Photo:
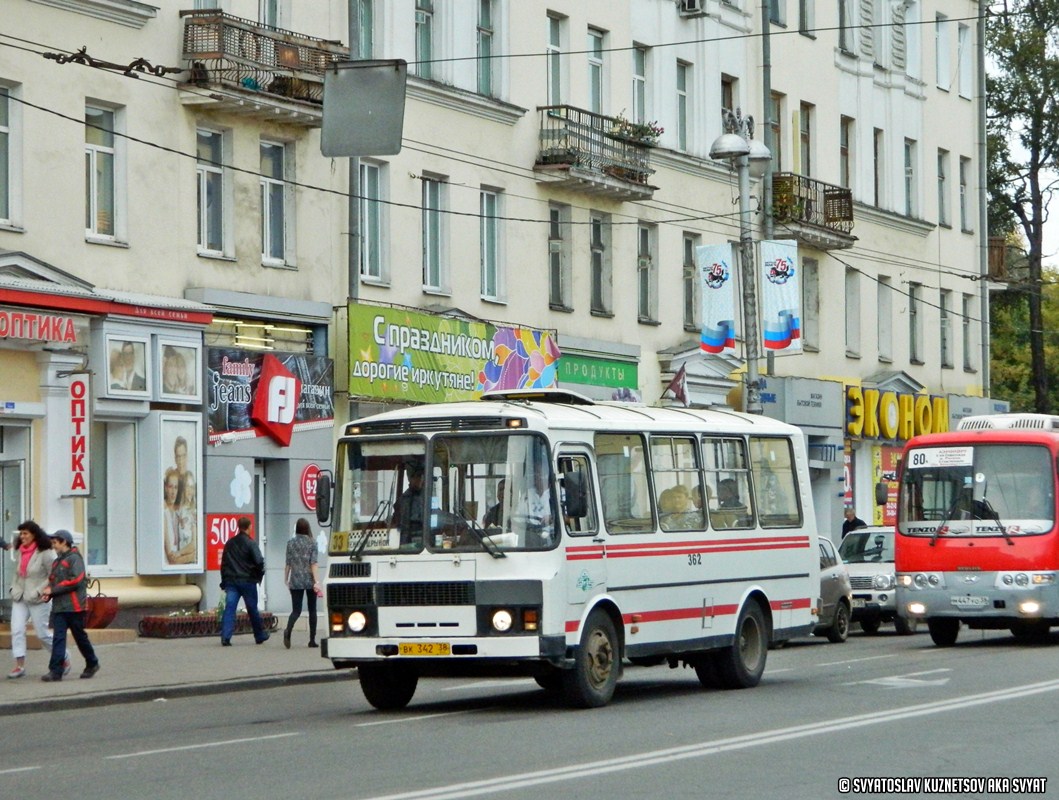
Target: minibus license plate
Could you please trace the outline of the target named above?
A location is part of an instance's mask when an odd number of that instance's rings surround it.
[[[967,595],[963,596],[951,596],[951,604],[963,608],[980,608],[988,605],[988,598],[984,596],[976,596]]]
[[[399,655],[404,656],[414,656],[418,657],[433,656],[448,656],[452,654],[449,642],[433,642],[425,641],[423,642],[407,642],[399,644]]]

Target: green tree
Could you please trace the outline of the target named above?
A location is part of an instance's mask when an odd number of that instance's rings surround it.
[[[992,326],[991,349],[991,363],[993,395],[1010,401],[1013,411],[1040,411],[1035,392],[1030,361],[1026,357],[1030,339],[1029,305],[1026,301],[1026,294],[1011,290],[998,295],[991,304]],[[1043,274],[1042,312],[1045,335],[1045,360],[1044,367],[1049,388],[1045,410],[1051,412],[1059,408],[1059,347],[1059,339],[1059,273],[1046,269]]]
[[[1049,372],[1046,359],[1044,315],[1042,309],[1042,281],[1043,231],[1051,198],[1057,186],[1054,179],[1059,143],[1059,4],[1059,0],[1004,0],[994,3],[986,18],[986,44],[992,64],[987,77],[989,147],[988,183],[990,234],[1008,237],[1015,230],[1021,232],[1025,247],[1025,275],[1013,287],[1014,296],[990,305],[994,321],[990,346],[996,348],[997,320],[1009,320],[1013,326],[1025,308],[1025,334],[1030,353],[1028,376],[1020,376],[1018,364],[1001,363],[998,353],[991,360],[994,370],[999,367],[1003,382],[993,373],[993,385],[1025,379],[1026,385],[1019,393],[1030,392],[1035,410],[1045,413],[1055,407],[1049,393]],[[1025,362],[1025,350],[1020,354],[1010,354]]]

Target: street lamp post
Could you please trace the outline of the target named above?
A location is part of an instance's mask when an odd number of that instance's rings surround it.
[[[759,353],[758,323],[756,290],[757,286],[752,235],[752,213],[750,207],[750,180],[751,166],[761,167],[771,161],[771,154],[767,147],[753,139],[754,126],[753,117],[744,117],[739,110],[723,109],[724,132],[710,147],[710,157],[716,160],[728,161],[736,167],[738,180],[740,220],[740,260],[742,279],[742,304],[744,320],[744,343],[747,363],[745,409],[747,413],[762,414],[758,365]]]

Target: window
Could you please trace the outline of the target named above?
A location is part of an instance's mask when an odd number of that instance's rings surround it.
[[[913,363],[922,363],[922,330],[921,307],[921,296],[922,288],[920,284],[910,283],[908,294],[909,316],[909,360]]]
[[[423,252],[422,273],[423,285],[425,289],[440,291],[444,289],[442,255],[442,182],[436,179],[422,178],[422,244]]]
[[[951,24],[945,15],[937,14],[935,21],[935,61],[936,83],[938,88],[947,91],[951,88],[951,70],[950,66],[951,58]]]
[[[361,274],[364,278],[380,281],[389,280],[383,262],[383,228],[384,224],[383,185],[383,165],[362,161],[360,165],[360,178],[362,201],[360,205],[361,263]]]
[[[769,105],[768,123],[772,133],[771,144],[773,170],[782,170],[782,127],[781,123],[783,110],[783,95],[773,91]]]
[[[958,91],[960,96],[967,99],[972,98],[973,88],[973,78],[972,63],[973,53],[971,37],[971,28],[965,24],[959,24],[957,34],[957,45]]]
[[[280,0],[259,0],[259,13],[258,18],[261,25],[276,28],[282,27],[280,23],[280,19],[281,5]],[[219,0],[216,5],[219,5]]]
[[[917,211],[916,196],[917,185],[916,180],[916,141],[909,139],[904,139],[904,190],[905,202],[904,211],[905,215],[910,217],[915,215]]]
[[[884,157],[885,153],[884,148],[884,132],[876,127],[873,131],[873,204],[877,207],[881,207],[884,188]]]
[[[224,176],[222,168],[223,150],[223,133],[199,128],[197,132],[197,153],[198,247],[200,253],[218,255],[223,254],[225,245],[224,228],[225,205],[224,200]]]
[[[634,46],[632,53],[633,70],[632,81],[632,108],[633,120],[637,122],[647,121],[647,82],[646,78],[647,60],[647,48],[640,46]]]
[[[287,193],[285,182],[287,163],[286,147],[282,144],[262,141],[260,147],[260,174],[262,218],[262,257],[265,262],[285,262],[287,253],[286,226],[288,217],[286,201]]]
[[[564,453],[559,455],[557,466],[565,486],[565,476],[575,474],[580,476],[580,484],[584,488],[589,501],[586,505],[585,515],[577,518],[565,517],[565,521],[569,532],[574,535],[595,533],[598,529],[591,463],[586,455]]]
[[[549,204],[549,233],[548,248],[549,270],[549,305],[556,310],[572,310],[572,282],[569,247],[570,207],[565,205]]]
[[[712,526],[717,529],[747,528],[753,526],[754,520],[750,489],[748,466],[745,443],[742,439],[706,438],[702,441],[703,458],[709,515]]]
[[[806,176],[812,176],[811,152],[812,148],[812,119],[814,106],[803,102],[800,106],[799,125],[799,152],[800,166],[795,170],[800,174]]]
[[[547,66],[548,105],[562,105],[562,83],[563,79],[562,66],[562,39],[564,20],[549,15],[548,20]]]
[[[846,54],[854,54],[854,30],[855,20],[853,12],[853,0],[837,0],[838,4],[839,20],[839,49]]]
[[[641,322],[657,320],[657,274],[655,248],[656,230],[654,226],[641,223],[637,230],[638,243],[637,254],[638,317]]]
[[[890,33],[891,29],[887,17],[892,5],[885,2],[876,2],[872,7],[872,26],[870,32],[874,65],[885,69],[890,66],[889,51]]]
[[[128,498],[136,496],[137,485],[136,434],[137,426],[133,423],[92,421],[89,456],[93,479],[93,494],[87,499],[86,516],[86,550],[83,554],[93,576],[120,575],[132,574],[134,567],[134,538],[117,533],[135,529],[136,504],[128,502]]]
[[[705,530],[705,519],[702,502],[703,495],[699,467],[696,440],[689,437],[651,436],[651,468],[661,531]]]
[[[685,330],[699,330],[701,326],[700,320],[701,316],[700,309],[701,304],[695,255],[696,249],[701,243],[701,236],[693,233],[684,232],[683,237],[683,322]]]
[[[590,242],[591,302],[590,308],[592,314],[608,316],[612,315],[611,304],[611,265],[609,249],[610,239],[610,216],[592,212],[590,216],[589,230]]]
[[[937,180],[938,202],[938,225],[950,226],[947,197],[947,179],[949,155],[947,151],[939,149],[937,155]]]
[[[494,94],[493,44],[494,36],[494,18],[493,0],[479,0],[478,9],[477,48],[477,69],[478,93],[483,95],[490,96]]]
[[[802,315],[802,345],[807,350],[819,350],[820,344],[820,296],[819,263],[815,258],[804,258],[802,265],[802,300],[803,304]]]
[[[815,0],[799,0],[798,6],[799,20],[799,32],[803,34],[815,37]]]
[[[500,269],[500,243],[499,238],[500,194],[494,190],[483,189],[480,193],[480,261],[481,295],[484,299],[497,300],[503,298]]]
[[[845,268],[845,327],[846,355],[850,357],[860,357],[860,273],[853,268]]]
[[[12,207],[12,144],[11,119],[9,91],[7,87],[0,86],[0,221],[9,221],[13,218]]]
[[[920,17],[919,0],[904,0],[905,10],[903,20],[900,25],[900,30],[895,29],[895,37],[900,33],[904,36],[905,46],[905,71],[908,76],[918,80],[922,73],[922,27]]]
[[[432,78],[433,40],[433,0],[415,0],[415,75],[428,80]]]
[[[842,187],[851,189],[852,163],[851,149],[853,138],[854,119],[842,115],[840,119],[840,141],[839,182]]]
[[[886,276],[879,276],[877,284],[877,300],[878,308],[877,325],[878,357],[880,361],[889,362],[893,361],[893,336],[892,332],[893,312],[892,308],[893,298],[893,290],[890,277]]]
[[[974,296],[969,294],[964,294],[962,298],[962,326],[963,360],[964,370],[970,372],[975,371],[975,362],[972,337],[972,325],[974,310]]]
[[[688,124],[689,120],[688,83],[689,65],[678,61],[676,71],[677,148],[686,151],[688,146]]]
[[[596,433],[594,441],[600,485],[603,517],[610,533],[651,532],[655,530],[643,437],[637,434],[618,434]]]
[[[85,156],[86,186],[85,227],[87,236],[113,238],[115,234],[115,214],[116,210],[115,195],[115,111],[91,106],[85,106]]]
[[[776,438],[751,437],[749,441],[750,447],[750,458],[753,475],[755,505],[762,528],[799,526],[802,522],[791,443],[788,439]]]
[[[769,0],[769,18],[771,23],[779,25],[786,25],[786,0]]]
[[[588,108],[592,113],[603,114],[604,70],[604,32],[589,28],[587,42],[588,60]]]
[[[355,8],[359,16],[359,59],[374,59],[374,0],[356,0]]]
[[[961,157],[959,163],[959,209],[961,230],[968,232],[973,230],[970,217],[970,203],[969,186],[971,178],[971,161],[969,158]]]
[[[736,105],[736,78],[722,74],[721,77],[721,104],[722,110],[730,111],[734,112]]]
[[[952,347],[951,314],[952,295],[951,290],[941,289],[939,300],[940,328],[940,345],[941,367],[953,368]]]

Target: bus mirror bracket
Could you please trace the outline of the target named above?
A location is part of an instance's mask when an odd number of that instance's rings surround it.
[[[322,470],[318,473],[315,498],[316,500],[316,515],[318,522],[322,525],[328,525],[330,520],[331,514],[332,491],[333,477],[331,472],[326,470]]]
[[[563,478],[564,494],[564,512],[567,517],[578,518],[585,516],[587,512],[587,496],[586,485],[582,473],[573,471],[566,471]]]

